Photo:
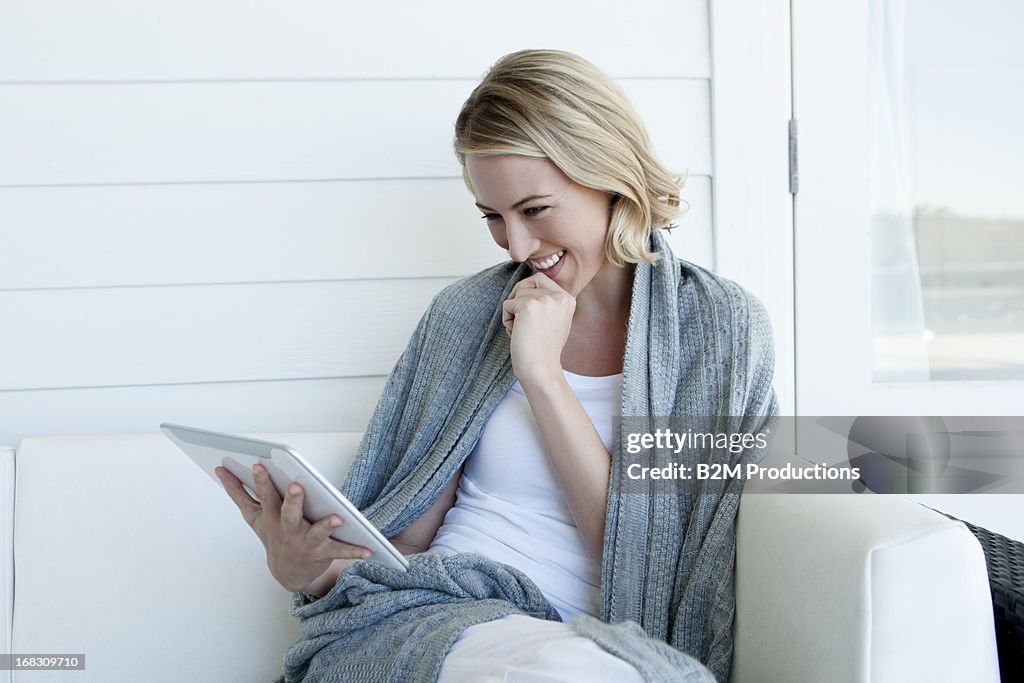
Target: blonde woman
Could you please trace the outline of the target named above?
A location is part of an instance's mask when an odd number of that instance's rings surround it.
[[[367,551],[329,539],[336,518],[310,523],[301,517],[302,490],[296,483],[281,502],[261,471],[255,471],[262,507],[228,474],[221,475],[229,493],[266,546],[271,573],[295,594],[291,612],[302,620],[303,638],[285,655],[285,680],[403,681],[560,680],[727,680],[731,661],[735,514],[741,481],[679,481],[657,491],[631,489],[621,420],[655,429],[659,419],[679,415],[733,416],[744,431],[760,430],[775,417],[770,329],[761,305],[736,285],[673,256],[661,233],[680,212],[679,182],[657,161],[643,124],[618,86],[591,63],[567,52],[529,49],[499,59],[466,101],[456,123],[455,151],[485,227],[511,260],[453,284],[436,297],[391,375],[342,490],[412,561],[405,574],[357,560]],[[757,456],[742,452],[732,463]]]

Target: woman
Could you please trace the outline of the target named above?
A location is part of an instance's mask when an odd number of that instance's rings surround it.
[[[720,681],[728,677],[731,649],[734,518],[741,481],[679,482],[664,496],[629,488],[617,418],[654,430],[660,415],[735,415],[746,430],[759,429],[775,415],[770,331],[761,306],[734,284],[673,258],[660,233],[679,212],[678,182],[655,160],[643,124],[613,81],[588,62],[566,52],[531,50],[504,56],[469,97],[456,122],[455,148],[469,189],[494,240],[513,260],[451,285],[436,298],[392,373],[342,490],[414,563],[407,576],[356,560],[369,552],[328,538],[339,518],[307,523],[301,516],[302,488],[293,483],[282,503],[258,467],[254,473],[263,506],[251,499],[229,473],[220,472],[224,486],[266,546],[270,571],[285,588],[296,592],[292,613],[302,618],[305,637],[285,657],[288,681],[319,675],[394,679],[475,680],[489,669],[515,668],[522,653],[532,653],[538,677],[562,668],[570,681],[593,677],[584,666],[615,680],[712,675],[685,652],[700,659]],[[417,644],[414,655],[380,637],[402,633]],[[645,630],[606,627],[602,622],[637,622]],[[357,654],[363,661],[386,662],[374,669],[351,664]]]

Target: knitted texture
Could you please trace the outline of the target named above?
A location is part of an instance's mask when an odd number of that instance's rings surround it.
[[[432,683],[437,679],[444,655],[464,628],[514,613],[558,621],[560,617],[533,582],[517,570],[469,553],[450,556],[428,553],[411,556],[409,571],[401,571],[362,561],[348,567],[330,593],[311,603],[300,594],[293,595],[291,613],[301,619],[302,639],[286,652],[283,682],[302,681],[324,683],[381,683],[387,681],[407,683]]]
[[[514,382],[508,338],[501,321],[501,304],[517,282],[531,274],[527,266],[508,262],[462,280],[443,290],[434,300],[390,376],[341,491],[389,538],[399,533],[422,515],[446,488],[476,444],[491,413]],[[659,230],[653,233],[649,248],[663,256],[657,265],[638,264],[635,269],[623,372],[621,415],[635,423],[638,418],[653,431],[665,416],[738,416],[732,424],[751,434],[771,427],[778,410],[772,385],[773,357],[770,325],[762,305],[739,286],[700,267],[674,258]],[[718,681],[729,680],[734,610],[735,520],[742,480],[677,480],[670,495],[630,493],[623,433],[612,454],[602,565],[600,619],[605,622],[636,621],[646,634],[702,661]],[[760,452],[750,451],[729,457],[730,464],[752,462]]]
[[[626,621],[610,624],[598,620],[585,613],[578,613],[573,616],[572,625],[577,632],[590,638],[605,650],[632,664],[640,673],[647,683],[715,683],[715,679],[711,672],[697,660],[683,653],[664,642],[647,636],[634,621]]]

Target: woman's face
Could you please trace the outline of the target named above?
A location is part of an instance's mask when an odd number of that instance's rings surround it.
[[[607,193],[581,186],[571,180],[549,160],[515,155],[482,156],[472,154],[466,158],[466,169],[476,197],[476,202],[496,243],[507,251],[513,260],[526,263],[536,272],[543,272],[573,296],[577,296],[603,269],[615,267],[605,257],[604,242],[610,219],[610,197]]]

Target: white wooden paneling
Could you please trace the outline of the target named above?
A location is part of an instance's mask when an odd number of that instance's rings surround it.
[[[0,288],[62,287],[451,276],[474,272],[507,257],[493,241],[461,178],[445,179],[299,183],[201,184],[11,188],[0,189],[0,225],[19,226],[2,237],[4,266],[0,271]]]
[[[762,300],[772,321],[776,355],[774,385],[783,415],[794,415],[796,408],[795,366],[792,196],[789,192],[788,123],[791,113],[789,0],[711,0],[711,25],[714,71],[712,83],[713,118],[715,259],[717,271],[746,287]]]
[[[25,391],[0,391],[0,443],[16,445],[25,437],[55,434],[153,433],[161,422],[167,421],[231,432],[280,431],[362,431],[365,427],[386,380],[383,376],[311,380],[167,385],[127,387]]]
[[[617,0],[592,0],[586,3],[521,0],[513,6],[489,6],[453,0],[354,3],[335,0],[305,0],[301,2],[247,2],[243,0],[149,0],[135,3],[118,0],[8,0],[0,4],[0,81],[259,79],[312,78],[478,77],[499,55],[527,47],[559,47],[589,57],[617,76],[675,76],[706,77],[709,72],[706,1],[702,0],[636,0],[625,9]]]
[[[301,379],[384,374],[390,370],[433,295],[452,279],[414,279],[402,280],[50,290],[0,292],[0,310],[5,311],[5,327],[18,333],[0,335],[0,389],[33,389],[278,379]]]
[[[650,129],[657,151],[673,171],[691,175],[683,195],[693,206],[671,238],[678,255],[710,266],[713,260],[708,15],[705,0],[641,0],[626,11],[613,0],[556,3],[524,0],[512,10],[447,0],[432,3],[222,2],[16,0],[0,4],[0,321],[10,333],[0,336],[0,443],[34,434],[150,431],[164,419],[235,431],[362,429],[382,383],[433,293],[452,279],[504,259],[477,217],[451,150],[452,125],[458,109],[487,67],[502,54],[527,47],[555,47],[580,53],[619,79]]]
[[[459,108],[476,83],[470,80],[397,81],[193,83],[114,85],[0,85],[0,145],[6,161],[0,167],[0,186],[77,184],[459,177],[460,171],[451,148],[452,127]],[[677,171],[700,175],[710,174],[710,109],[708,81],[683,79],[623,81],[622,85],[649,126],[652,139],[664,162]]]
[[[460,276],[504,260],[507,254],[493,242],[461,179],[355,181],[304,183],[201,184],[11,188],[0,189],[0,226],[14,226],[3,232],[0,289],[134,285]],[[712,266],[711,188],[708,176],[689,177],[682,196],[692,205],[672,237],[673,248],[684,258]]]

